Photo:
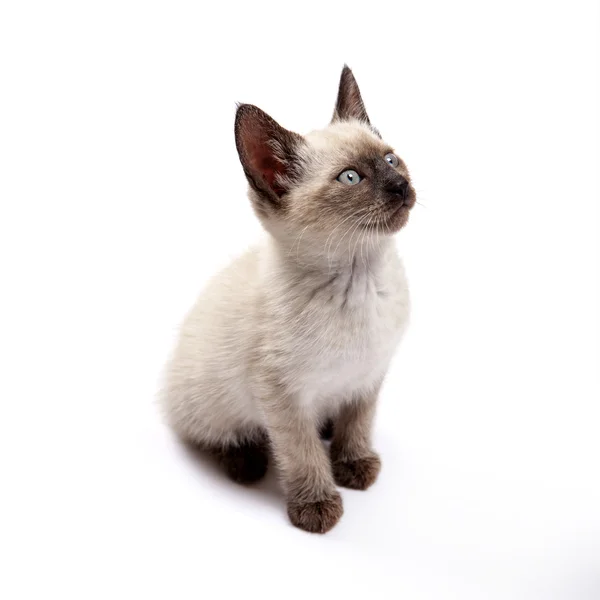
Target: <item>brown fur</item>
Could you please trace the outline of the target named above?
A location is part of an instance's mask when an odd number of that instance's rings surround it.
[[[264,398],[267,399],[263,405],[269,428],[271,441],[281,474],[288,502],[298,506],[323,501],[331,496],[331,491],[335,486],[330,462],[313,422],[304,418],[301,407],[289,397],[280,386],[274,385],[270,392],[265,388]]]
[[[394,150],[374,132],[365,109],[358,86],[349,68],[345,67],[340,80],[340,87],[332,125],[325,133],[314,132],[305,137],[312,143],[308,144],[303,137],[280,126],[268,115],[253,105],[243,104],[238,107],[235,126],[236,142],[241,162],[252,189],[250,196],[256,213],[267,230],[281,238],[284,231],[291,240],[297,238],[297,230],[307,227],[313,236],[324,235],[323,241],[333,232],[351,219],[358,220],[361,227],[388,234],[396,232],[407,223],[410,210],[417,200],[405,163],[398,157],[399,165],[394,169],[384,162],[383,157]],[[359,186],[342,186],[335,180],[343,170],[355,169],[363,179]],[[406,194],[403,198],[395,192],[401,184],[408,184]]]
[[[239,443],[207,447],[202,448],[215,458],[233,481],[243,484],[255,483],[264,477],[267,471],[269,460],[269,444],[266,432],[261,432],[252,438],[241,439]]]
[[[343,513],[343,506],[339,493],[335,492],[319,501],[299,503],[293,500],[288,503],[288,514],[291,521],[295,526],[312,533],[325,533],[331,529],[340,519]]]
[[[275,207],[282,207],[280,199],[288,189],[293,180],[294,170],[298,147],[303,144],[303,138],[299,135],[283,128],[265,112],[252,104],[240,104],[237,111],[234,128],[236,145],[246,177],[259,198]]]
[[[374,483],[379,473],[381,466],[381,462],[378,456],[371,448],[371,434],[378,389],[365,398],[358,398],[353,402],[344,406],[335,424],[333,441],[331,447],[331,455],[334,478],[337,484],[348,488],[364,490]]]
[[[349,67],[345,65],[342,71],[339,84],[337,101],[334,113],[333,120],[342,120],[355,119],[363,121],[370,126],[370,121],[357,83]]]
[[[307,226],[329,233],[348,216],[357,212],[365,217],[365,227],[390,232],[396,231],[406,224],[410,210],[416,202],[416,195],[410,183],[410,176],[402,160],[396,169],[392,169],[380,160],[382,156],[393,151],[390,147],[368,135],[354,148],[350,146],[346,148],[340,158],[331,157],[329,161],[331,173],[330,177],[321,182],[313,176],[312,193],[305,198],[302,204],[295,204],[290,207],[289,214],[291,219],[297,220],[299,226]],[[337,174],[346,168],[354,168],[364,180],[358,185],[350,187],[330,184]],[[409,185],[406,196],[402,198],[394,194],[392,190],[408,181]]]
[[[352,489],[361,490],[365,490],[375,482],[381,469],[381,461],[378,455],[372,453],[371,455],[354,460],[346,461],[337,460],[332,463],[333,471],[335,480],[338,485]]]

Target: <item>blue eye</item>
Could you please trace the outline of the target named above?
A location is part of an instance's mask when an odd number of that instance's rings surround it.
[[[344,171],[337,177],[337,181],[338,181],[347,185],[354,185],[358,184],[361,180],[361,178],[355,170],[350,169]]]
[[[393,153],[389,153],[385,155],[385,159],[392,167],[397,168],[399,165],[399,159]]]

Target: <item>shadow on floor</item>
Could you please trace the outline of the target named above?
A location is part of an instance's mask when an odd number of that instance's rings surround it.
[[[177,444],[183,457],[197,473],[201,474],[205,484],[208,478],[213,486],[226,494],[229,490],[235,494],[236,502],[243,494],[257,509],[259,505],[272,507],[285,513],[285,501],[283,493],[277,480],[277,471],[271,458],[269,464],[268,471],[262,480],[254,484],[244,485],[232,481],[218,463],[216,459],[195,445],[177,440]]]

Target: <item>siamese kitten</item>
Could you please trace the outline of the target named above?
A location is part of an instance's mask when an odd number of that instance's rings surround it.
[[[331,123],[325,128],[303,136],[285,129],[252,104],[239,104],[235,120],[235,142],[249,186],[249,199],[267,234],[262,244],[243,255],[212,279],[182,325],[178,343],[168,367],[162,401],[171,426],[182,439],[216,455],[230,476],[241,484],[261,480],[270,461],[277,463],[292,524],[307,531],[324,533],[332,528],[342,516],[342,500],[335,485],[364,490],[374,483],[380,470],[381,460],[371,445],[371,432],[378,393],[395,348],[404,332],[409,312],[409,297],[403,266],[397,254],[393,237],[406,223],[416,198],[405,164],[371,124],[352,71],[346,66],[342,71],[337,102]],[[333,437],[329,452],[319,437],[328,430]]]

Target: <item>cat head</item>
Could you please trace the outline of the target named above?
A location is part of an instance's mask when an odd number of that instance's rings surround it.
[[[289,236],[300,230],[309,236],[330,235],[337,231],[341,236],[352,228],[366,236],[373,234],[379,236],[395,233],[407,223],[409,212],[417,200],[406,166],[371,124],[356,81],[350,69],[345,65],[341,75],[338,96],[332,120],[326,128],[303,136],[285,129],[262,110],[252,105],[242,104],[238,106],[235,122],[235,136],[238,153],[250,187],[249,195],[256,213],[267,230],[277,237]]]

